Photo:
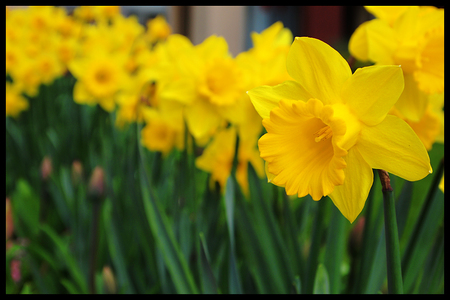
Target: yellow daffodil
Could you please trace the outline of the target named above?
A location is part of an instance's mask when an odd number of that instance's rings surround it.
[[[223,192],[227,179],[230,174],[235,153],[236,130],[233,126],[218,132],[210,143],[205,149],[202,155],[197,158],[195,163],[198,168],[211,174],[210,181],[210,188],[214,188],[215,182],[218,182]],[[245,195],[248,195],[248,163],[250,162],[259,176],[264,176],[263,163],[255,146],[255,140],[240,140],[238,150],[238,163],[236,171],[236,179],[243,191]]]
[[[341,212],[350,222],[354,221],[363,208],[373,181],[372,168],[381,169],[411,181],[419,180],[432,172],[428,155],[425,147],[409,125],[399,118],[388,113],[404,89],[402,71],[399,66],[373,66],[357,69],[353,75],[347,61],[335,50],[325,43],[317,39],[305,37],[296,37],[287,56],[287,70],[294,81],[287,81],[276,86],[263,86],[252,89],[248,93],[255,108],[263,119],[263,124],[267,131],[258,142],[261,157],[267,161],[267,170],[273,184],[284,187],[288,195],[305,196],[309,194],[316,201],[328,195]]]
[[[442,178],[439,184],[439,188],[444,194],[444,175],[443,173]]]
[[[169,83],[165,85],[164,89],[161,93],[162,98],[178,101],[184,105],[184,114],[189,130],[200,145],[209,139],[213,133],[226,123],[226,114],[237,105],[237,101],[245,91],[245,85],[242,70],[228,52],[228,44],[224,38],[213,35],[209,37],[199,45],[190,46],[183,42],[183,51],[178,50],[178,54],[174,65],[178,71],[175,78]],[[235,108],[234,114],[244,113]]]
[[[157,15],[156,17],[149,20],[146,22],[147,28],[146,37],[150,43],[152,43],[166,39],[171,33],[171,31],[172,31],[170,26],[167,22],[164,16],[160,15]]]
[[[21,90],[26,94],[31,97],[33,97],[37,95],[39,91],[39,87],[41,83],[41,76],[37,70],[36,62],[31,59],[27,57],[22,57],[20,62],[11,72],[14,81]]]
[[[401,65],[404,74],[405,88],[396,105],[402,114],[411,121],[418,122],[426,111],[428,95],[444,92],[444,9],[439,9],[435,7],[403,7],[399,8],[383,7],[366,7],[371,12],[378,18],[363,23],[355,31],[349,40],[349,51],[357,59],[363,61],[371,61],[377,64],[394,64]]]
[[[244,76],[247,78],[243,81],[247,84],[247,90],[262,85],[275,85],[287,80],[292,80],[286,70],[286,57],[293,39],[292,33],[288,28],[284,28],[283,23],[278,21],[260,33],[252,32],[251,37],[254,46],[247,51],[243,52],[236,56],[236,61],[243,70]],[[261,118],[256,111],[247,95],[243,95],[237,102],[239,106],[239,110],[245,112],[244,114],[235,114],[235,107],[227,113],[226,117],[238,126],[239,135],[244,139],[251,137],[259,137],[262,131]]]
[[[429,96],[429,102],[427,106],[426,110],[422,117],[419,121],[412,121],[405,117],[400,112],[395,106],[391,109],[389,113],[397,116],[403,119],[415,132],[423,143],[428,152],[432,147],[435,142],[442,143],[444,142],[444,113],[443,109],[444,103],[444,94],[434,94]]]
[[[172,126],[171,122],[169,122],[162,117],[155,109],[147,109],[145,118],[147,125],[142,129],[141,134],[141,142],[145,147],[151,151],[159,151],[166,155],[175,147],[181,149],[183,146],[184,139],[183,141],[184,135],[177,128]]]
[[[115,99],[121,88],[128,83],[128,78],[124,67],[127,57],[122,54],[109,54],[99,50],[91,53],[89,57],[83,57],[72,60],[69,65],[69,69],[73,75],[78,79],[74,87],[74,101],[80,104],[88,104],[93,105],[97,103],[106,111],[111,112],[116,107]]]
[[[6,116],[16,117],[19,115],[21,111],[28,109],[29,105],[28,101],[21,95],[21,90],[17,88],[17,85],[6,82]]]
[[[63,75],[66,69],[65,65],[51,52],[46,52],[36,56],[36,64],[38,72],[41,77],[41,82],[45,84],[51,84],[55,78],[59,77]]]

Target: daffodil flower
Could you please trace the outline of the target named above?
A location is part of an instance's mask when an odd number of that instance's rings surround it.
[[[400,64],[404,73],[405,88],[396,105],[402,114],[411,121],[418,122],[423,116],[428,106],[428,94],[444,93],[444,9],[439,9],[435,7],[366,7],[366,9],[377,17],[360,25],[351,36],[349,43],[349,51],[357,59],[363,61],[371,61],[377,64]]]
[[[352,223],[362,210],[373,182],[373,173],[372,168],[381,169],[410,181],[420,180],[432,171],[428,154],[423,144],[408,124],[399,118],[388,113],[403,91],[404,85],[401,67],[396,65],[372,66],[357,69],[353,75],[347,61],[334,49],[320,40],[306,37],[296,37],[287,56],[287,71],[295,81],[287,81],[275,86],[260,86],[247,92],[255,108],[263,119],[263,125],[268,132],[258,140],[260,155],[267,163],[268,176],[275,185],[285,187],[287,194],[302,197],[309,194],[316,201],[328,195],[340,211]]]

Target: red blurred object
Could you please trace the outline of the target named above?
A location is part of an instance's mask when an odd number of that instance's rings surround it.
[[[11,262],[10,266],[11,274],[12,279],[17,283],[20,281],[21,277],[21,270],[20,272],[21,261],[16,259],[13,259]]]
[[[305,6],[301,8],[303,12],[302,14],[303,18],[301,19],[304,36],[307,36],[317,38],[329,44],[332,44],[340,39],[343,33],[343,28],[344,6]]]

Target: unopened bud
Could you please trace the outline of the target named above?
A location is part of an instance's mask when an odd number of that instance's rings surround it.
[[[51,157],[45,156],[41,164],[41,177],[43,180],[47,180],[48,179],[52,172],[52,162],[50,158]]]
[[[11,276],[14,281],[14,282],[18,283],[21,279],[21,261],[16,259],[12,259],[10,265]]]
[[[13,233],[14,228],[13,221],[12,213],[11,202],[9,198],[6,198],[6,240],[9,240],[11,237]]]
[[[102,168],[97,166],[93,171],[93,172],[90,179],[89,186],[89,195],[97,199],[103,198],[104,194],[105,187],[104,176],[104,172]]]
[[[116,283],[114,275],[110,267],[108,266],[104,266],[103,268],[102,275],[105,292],[108,294],[115,294],[116,292]]]
[[[72,166],[71,177],[73,185],[77,185],[82,181],[83,177],[83,167],[80,161],[75,160],[74,162],[73,160]]]

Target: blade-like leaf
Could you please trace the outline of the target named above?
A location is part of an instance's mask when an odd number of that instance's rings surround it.
[[[203,289],[203,293],[208,294],[217,294],[217,284],[210,263],[210,259],[208,250],[204,235],[202,232],[199,234],[201,247],[200,253],[201,251],[201,280]]]
[[[313,294],[329,294],[330,292],[329,280],[327,271],[324,265],[323,264],[319,264],[316,274],[314,284]]]
[[[239,274],[237,268],[235,249],[234,225],[235,187],[235,182],[232,176],[229,176],[227,180],[226,187],[225,197],[224,197],[226,212],[226,216],[228,228],[230,245],[230,249],[229,260],[230,260],[229,267],[229,288],[231,294],[242,294],[242,289]]]

